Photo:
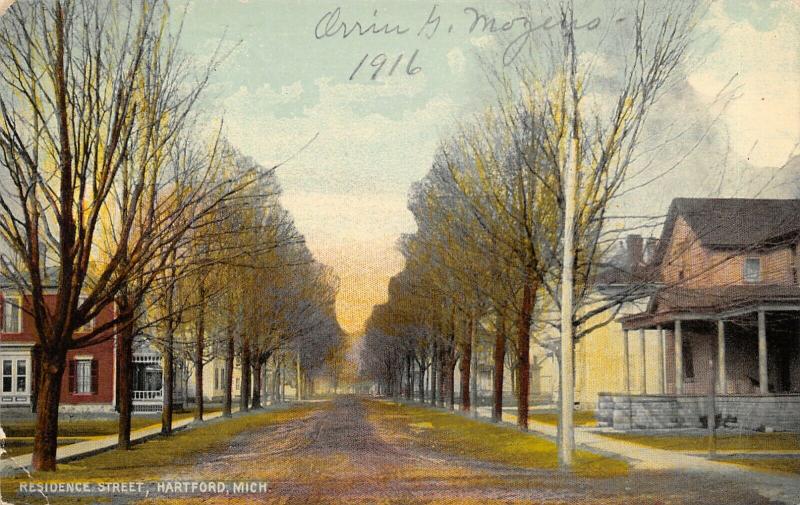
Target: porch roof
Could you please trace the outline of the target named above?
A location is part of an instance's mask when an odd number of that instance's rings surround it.
[[[800,310],[800,286],[753,284],[710,287],[695,289],[673,286],[660,289],[651,298],[647,311],[626,316],[619,319],[624,329],[652,328],[679,319],[687,320],[692,319],[708,320],[735,316],[762,309],[771,310]]]

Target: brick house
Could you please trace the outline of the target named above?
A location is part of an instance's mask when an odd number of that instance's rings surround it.
[[[599,394],[598,417],[601,423],[624,429],[702,426],[706,418],[706,396],[713,390],[718,395],[717,411],[723,424],[751,429],[800,430],[800,286],[798,282],[800,227],[800,200],[732,199],[696,199],[678,198],[671,204],[654,259],[660,287],[649,299],[646,310],[620,318],[624,348],[624,387],[619,391]],[[639,355],[638,370],[657,368],[659,379],[653,391],[641,382],[634,391],[630,376],[631,366],[627,343],[631,332],[637,332],[643,347],[647,335],[656,342],[656,356]]]
[[[36,404],[36,378],[39,365],[37,337],[33,318],[25,309],[29,303],[30,297],[20,293],[12,283],[0,278],[0,343],[0,408],[20,407],[30,409]],[[62,382],[60,402],[62,411],[113,411],[115,407],[116,372],[115,339],[112,337],[102,342],[84,348],[71,350],[67,353],[67,365]],[[92,324],[103,324],[114,319],[114,307],[109,306],[98,314]],[[47,295],[49,303],[55,304],[55,294]]]
[[[36,399],[36,378],[38,368],[37,341],[34,321],[26,307],[30,298],[20,295],[15,284],[0,276],[0,408],[16,408],[33,409]],[[114,412],[117,405],[117,368],[116,337],[112,336],[101,343],[67,352],[67,364],[62,381],[60,409],[66,411]],[[157,338],[152,335],[140,335],[134,342],[132,389],[133,413],[160,412],[163,404],[163,357],[156,344]],[[190,362],[175,358],[173,397],[176,408],[184,407],[187,400],[194,397],[193,369]],[[225,362],[218,357],[205,367],[204,395],[208,401],[219,401],[224,392]],[[103,324],[114,319],[114,308],[110,305],[98,315],[93,324]],[[240,366],[234,368],[234,398],[238,395],[241,373]],[[51,294],[48,303],[55,303],[55,294]]]

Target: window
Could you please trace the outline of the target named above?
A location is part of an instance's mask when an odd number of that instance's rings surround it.
[[[7,393],[12,392],[13,378],[13,360],[2,360],[2,392]]]
[[[691,343],[683,341],[682,346],[683,364],[684,372],[684,379],[694,379],[695,376],[693,364],[693,357]]]
[[[90,358],[81,358],[70,361],[69,377],[70,387],[70,392],[77,394],[95,394],[97,390],[98,375],[97,370],[97,361]]]
[[[4,359],[2,362],[2,393],[26,393],[28,384],[27,377],[28,363],[28,359]]]
[[[4,297],[3,302],[3,323],[2,327],[4,333],[21,333],[21,312],[20,308],[21,302],[19,297]]]
[[[214,390],[219,389],[219,370],[220,369],[216,368],[214,370]]]
[[[27,360],[17,360],[16,365],[16,392],[25,392],[27,384]]]
[[[744,265],[744,278],[745,282],[752,283],[759,282],[761,279],[760,272],[761,268],[761,263],[760,258],[746,258]]]
[[[77,360],[76,377],[76,386],[75,393],[91,393],[91,360]]]

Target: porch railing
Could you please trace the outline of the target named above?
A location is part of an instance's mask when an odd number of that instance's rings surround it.
[[[163,397],[163,390],[133,390],[133,401],[161,401]],[[184,398],[184,393],[181,391],[176,391],[172,394],[175,401],[182,401]]]
[[[133,390],[133,400],[135,401],[162,400],[162,390],[151,390],[147,391],[145,390],[139,391]]]

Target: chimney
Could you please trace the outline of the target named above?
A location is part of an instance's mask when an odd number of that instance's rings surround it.
[[[640,234],[631,234],[626,237],[626,247],[628,254],[628,265],[631,271],[643,263],[643,240]]]
[[[659,239],[654,237],[650,237],[646,239],[644,251],[644,263],[648,264],[652,263],[659,243]]]

